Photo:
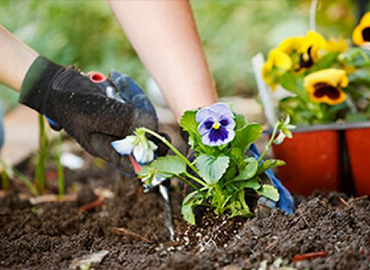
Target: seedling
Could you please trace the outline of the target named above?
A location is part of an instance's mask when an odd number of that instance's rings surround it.
[[[31,180],[23,174],[16,169],[12,167],[7,165],[4,161],[0,159],[0,166],[3,168],[2,177],[6,177],[9,179],[18,180],[27,186],[31,193],[35,196],[39,195],[38,191],[35,187]]]
[[[290,127],[287,121],[277,123],[272,136],[260,159],[245,154],[253,143],[261,136],[263,130],[261,125],[256,123],[250,123],[241,115],[236,115],[226,103],[218,103],[209,107],[185,112],[181,120],[181,126],[189,136],[189,145],[194,154],[195,160],[189,160],[166,139],[154,131],[144,128],[138,128],[135,135],[141,138],[113,142],[116,150],[132,149],[139,144],[132,143],[148,139],[145,134],[153,136],[160,140],[174,152],[175,156],[160,157],[141,169],[138,175],[142,180],[143,184],[149,186],[157,179],[176,177],[193,188],[195,190],[187,195],[182,204],[182,212],[184,219],[191,224],[195,224],[194,207],[201,206],[210,208],[218,215],[252,217],[253,213],[246,202],[246,197],[259,195],[274,201],[279,201],[279,193],[272,185],[262,184],[261,176],[265,171],[277,166],[285,165],[283,161],[273,159],[262,161],[268,149],[276,138],[280,136],[279,143],[284,139],[282,135],[276,136],[279,131],[289,137],[292,136],[287,128]],[[139,151],[152,151],[151,143],[146,143],[147,147]],[[123,154],[130,154],[129,150]]]
[[[58,192],[60,197],[64,196],[65,190],[64,173],[64,169],[61,163],[62,146],[63,140],[63,135],[61,132],[58,136],[58,143],[57,148],[58,146],[57,154],[56,163],[57,161],[58,177]]]
[[[45,191],[45,184],[46,162],[48,157],[49,149],[54,148],[56,152],[55,157],[55,161],[57,165],[58,177],[58,192],[60,196],[63,196],[65,192],[64,187],[65,187],[64,178],[64,171],[61,162],[62,133],[59,134],[55,144],[53,145],[49,139],[47,133],[47,128],[45,124],[45,117],[39,114],[39,141],[38,160],[35,175],[34,181],[34,185],[37,191],[42,195]]]
[[[38,191],[40,194],[44,193],[45,189],[45,170],[47,154],[48,141],[48,137],[47,137],[44,119],[44,116],[40,114],[38,120],[39,118],[39,146],[38,157],[38,161],[35,174],[35,187]]]

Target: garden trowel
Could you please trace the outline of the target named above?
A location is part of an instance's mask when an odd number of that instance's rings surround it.
[[[146,193],[158,186],[159,192],[163,202],[165,227],[166,226],[170,234],[170,240],[173,241],[175,240],[175,235],[173,227],[172,210],[169,189],[169,180],[164,178],[156,177],[155,178],[150,185],[143,185],[145,194]],[[98,85],[103,92],[108,97],[124,103],[130,100],[131,93],[126,92],[122,93],[116,89],[116,88],[110,80],[108,80],[104,74],[97,72],[89,72],[87,75],[92,82]],[[131,154],[129,157],[135,171],[137,174],[145,164],[139,164]],[[111,76],[113,80],[115,76],[115,72],[111,72]],[[136,89],[136,91],[143,91],[140,89]]]

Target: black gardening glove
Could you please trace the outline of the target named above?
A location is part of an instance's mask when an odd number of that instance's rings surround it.
[[[110,143],[115,140],[123,138],[130,134],[138,127],[146,127],[156,131],[158,127],[158,121],[156,115],[151,111],[137,107],[134,100],[124,103],[112,98],[108,98],[104,92],[76,69],[72,67],[64,67],[56,64],[41,56],[39,56],[33,63],[27,73],[20,92],[19,102],[32,108],[44,115],[61,127],[85,149],[91,154],[102,158],[111,164],[125,171],[131,171],[131,165],[127,156],[121,156],[113,149]]]

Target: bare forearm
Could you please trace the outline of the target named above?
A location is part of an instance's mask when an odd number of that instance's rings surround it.
[[[211,75],[208,68],[205,56],[196,27],[189,2],[186,0],[128,1],[114,1],[110,0],[110,4],[119,22],[135,48],[144,64],[161,88],[176,118],[179,119],[183,112],[188,109],[195,108],[211,104],[217,101],[217,96]]]
[[[0,82],[15,90],[20,91],[23,80],[30,66],[35,59],[38,55],[37,53],[19,40],[0,25]]]

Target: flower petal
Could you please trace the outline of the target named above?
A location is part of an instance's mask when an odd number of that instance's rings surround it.
[[[221,126],[219,129],[213,129],[207,134],[202,137],[202,141],[205,144],[211,146],[217,146],[225,144],[232,140],[233,139],[232,137],[230,141],[230,137],[231,133],[230,131],[232,131],[234,137],[235,135],[235,134],[233,130],[227,130],[227,129]],[[205,137],[206,137],[204,140],[203,139]],[[208,136],[208,140],[207,138]]]
[[[221,116],[215,111],[212,108],[208,107],[204,107],[197,112],[196,116],[196,120],[199,124],[200,123],[206,119],[211,117],[217,119]]]
[[[221,103],[217,103],[210,106],[211,109],[215,111],[221,116],[228,117],[232,117],[233,115],[231,111],[230,106],[225,103],[219,102]]]
[[[154,150],[154,151],[158,149],[158,146],[153,142],[149,140],[148,139],[149,147],[150,149]]]
[[[236,124],[233,118],[229,117],[222,117],[220,120],[220,124],[224,127],[228,129],[234,129],[236,125]]]
[[[154,158],[154,152],[151,150],[146,150],[142,160],[141,162],[145,164],[151,162]]]
[[[144,147],[140,144],[139,144],[135,146],[133,152],[134,157],[136,161],[140,163],[144,163],[145,157],[145,151]]]
[[[227,129],[229,133],[229,134],[228,138],[224,141],[224,144],[226,144],[232,141],[235,137],[235,131],[232,129]]]
[[[209,134],[208,133],[202,136],[202,143],[205,145],[209,146],[213,146],[215,145],[213,141],[212,143],[209,137]]]
[[[204,135],[204,134],[209,132],[212,128],[215,122],[215,120],[211,117],[210,117],[206,119],[202,122],[200,124],[198,127],[198,131],[200,135]]]
[[[307,91],[312,91],[312,86],[318,83],[326,83],[330,84],[334,86],[338,86],[339,85],[343,87],[346,87],[348,83],[348,78],[345,71],[340,69],[330,68],[331,69],[326,69],[314,72],[308,75],[304,78],[304,86]]]
[[[122,155],[127,155],[131,154],[135,146],[134,143],[136,136],[128,136],[124,139],[111,142],[111,144],[115,151]]]

